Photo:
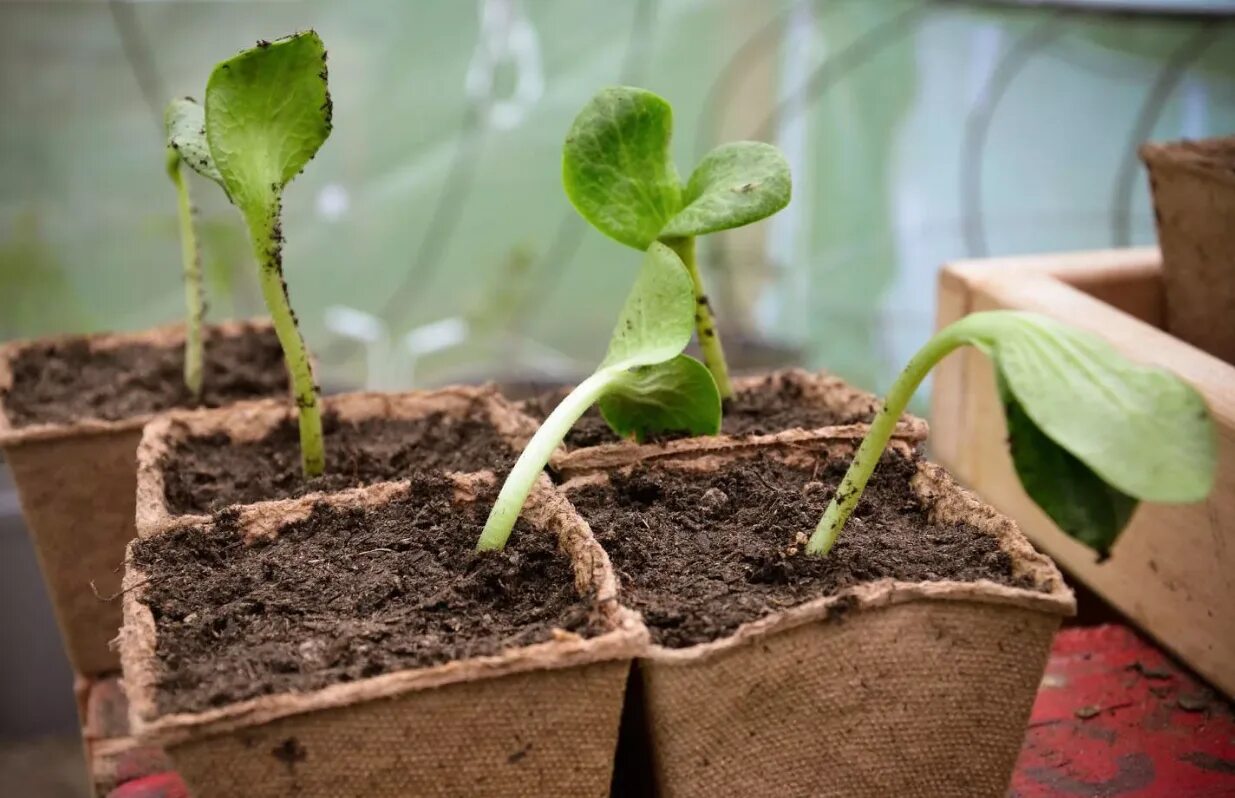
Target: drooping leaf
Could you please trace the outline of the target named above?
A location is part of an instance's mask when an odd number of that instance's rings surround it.
[[[1191,502],[1203,499],[1212,487],[1216,462],[1216,441],[1206,405],[1197,390],[1164,370],[1133,364],[1100,339],[1038,314],[1005,311],[992,318],[994,334],[983,335],[980,343],[993,357],[1011,395],[1042,434],[1082,462],[1106,483],[1130,497],[1154,502]],[[980,319],[988,314],[972,314],[966,321]]]
[[[693,435],[710,435],[719,433],[722,412],[721,401],[714,379],[705,365],[690,356],[680,354],[670,360],[652,365],[636,367],[627,371],[607,391],[599,402],[600,411],[612,430],[622,438],[633,436],[641,442],[654,435],[669,432],[683,432]]]
[[[325,46],[314,31],[306,31],[247,50],[216,66],[208,81],[205,100],[206,133],[211,154],[231,199],[252,223],[268,223],[282,189],[312,159],[331,131],[331,103],[327,87]]]
[[[654,241],[647,250],[637,279],[621,311],[600,370],[622,370],[664,362],[681,353],[689,342],[693,331],[695,302],[691,280],[680,258],[668,246]]]
[[[170,102],[165,110],[165,121],[168,144],[179,156],[182,161],[199,174],[218,183],[223,186],[223,180],[214,162],[206,136],[204,108],[191,98],[186,97],[176,99]]]
[[[1052,520],[1065,533],[1105,555],[1131,518],[1138,504],[1136,499],[1109,485],[1082,462],[1042,433],[1024,411],[1007,386],[1005,378],[1000,373],[997,377],[1007,424],[1009,450],[1019,479],[1027,494]]]
[[[643,250],[656,240],[664,225],[681,208],[681,184],[668,151],[672,132],[672,110],[667,101],[652,92],[632,87],[615,87],[600,91],[579,113],[568,132],[563,151],[563,184],[569,200],[585,219],[603,233],[626,245]]]
[[[707,154],[692,174],[683,196],[683,207],[660,232],[660,238],[696,236],[742,226],[765,218],[784,208],[791,199],[791,178],[788,163],[776,147],[763,142],[742,141],[721,145]]]

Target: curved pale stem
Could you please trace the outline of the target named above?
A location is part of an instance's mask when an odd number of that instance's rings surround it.
[[[806,553],[823,557],[829,552],[857,504],[900,418],[917,388],[932,368],[949,353],[972,340],[975,329],[982,324],[984,314],[967,317],[943,329],[916,353],[894,383],[852,461],[834,496],[806,547]]]
[[[704,363],[713,376],[722,400],[732,396],[733,391],[719,332],[715,325],[709,300],[705,291],[695,258],[695,237],[679,238],[664,242],[681,258],[691,278],[696,305],[695,319],[696,331]]]
[[[523,451],[509,474],[489,515],[477,547],[479,551],[502,550],[506,545],[514,525],[533,486],[547,464],[553,452],[584,412],[597,401],[620,375],[607,368],[588,377],[571,391],[543,422]]]
[[[186,387],[194,398],[200,398],[203,379],[203,320],[205,311],[202,284],[201,257],[193,222],[193,210],[187,182],[181,170],[179,153],[168,147],[167,171],[176,189],[186,310],[184,362],[184,378]]]

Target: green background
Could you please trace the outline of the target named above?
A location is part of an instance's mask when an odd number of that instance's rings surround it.
[[[286,196],[287,271],[294,303],[330,384],[393,387],[524,373],[534,361],[522,338],[565,353],[568,371],[590,372],[637,265],[638,255],[586,228],[574,217],[560,187],[560,143],[573,114],[599,86],[626,80],[661,92],[677,109],[675,152],[683,174],[722,136],[767,138],[786,148],[796,171],[792,206],[751,236],[711,239],[701,256],[724,320],[752,339],[790,348],[785,356],[835,370],[866,388],[884,388],[901,363],[930,332],[937,267],[954,258],[1150,243],[1154,236],[1145,182],[1131,149],[1141,116],[1156,139],[1235,131],[1235,24],[1187,19],[910,1],[529,0],[514,5],[535,31],[544,89],[515,128],[496,129],[463,90],[481,29],[476,2],[348,2],[2,3],[0,22],[0,338],[150,326],[178,318],[181,306],[173,190],[164,174],[159,111],[171,95],[200,95],[212,64],[253,41],[312,26],[327,42],[336,116],[333,136]],[[325,328],[324,310],[337,304],[383,315],[391,336],[458,313],[483,322],[468,343],[421,361],[413,375],[406,358],[378,355],[367,361]],[[213,185],[195,181],[215,318],[261,312],[241,220]],[[514,71],[496,69],[495,92],[510,92]],[[347,197],[342,214],[321,213],[323,201]]]

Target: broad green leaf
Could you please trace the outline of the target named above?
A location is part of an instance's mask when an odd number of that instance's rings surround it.
[[[654,435],[669,432],[684,432],[694,435],[711,435],[719,432],[722,412],[720,396],[711,373],[702,363],[684,354],[680,354],[670,360],[657,364],[636,367],[625,372],[606,392],[599,401],[600,412],[613,431],[623,438],[633,435],[641,442]]]
[[[603,89],[579,112],[568,133],[563,150],[563,184],[569,200],[585,219],[603,233],[626,245],[643,250],[656,240],[664,225],[681,207],[681,183],[669,154],[672,125],[672,109],[666,100],[651,92],[629,86]]]
[[[762,142],[742,141],[721,145],[706,155],[692,174],[683,196],[684,208],[675,215],[660,232],[661,239],[696,236],[742,226],[768,217],[786,206],[791,198],[791,179],[788,163],[776,147]]]
[[[998,380],[1007,423],[1009,450],[1020,481],[1026,492],[1063,532],[1105,555],[1130,519],[1138,504],[1137,500],[1109,485],[1083,463],[1042,433],[1028,416],[1007,387],[1005,380],[1000,373]]]
[[[623,370],[667,361],[682,352],[690,340],[693,331],[695,302],[691,280],[680,258],[668,246],[654,241],[646,252],[640,272],[621,312],[610,341],[609,348],[599,370]]]
[[[165,121],[168,144],[179,156],[182,161],[199,174],[222,185],[223,180],[215,164],[206,137],[204,108],[191,98],[186,97],[173,100],[165,110]]]
[[[998,337],[988,345],[1011,393],[1041,432],[1080,460],[1111,486],[1137,499],[1159,502],[1189,502],[1203,500],[1212,486],[1216,461],[1216,441],[1205,402],[1196,390],[1166,371],[1133,364],[1100,339],[1037,314],[1008,312],[1001,323]]]
[[[307,31],[249,49],[216,66],[208,81],[205,100],[206,133],[211,154],[231,199],[253,224],[270,223],[283,187],[312,159],[331,131],[331,102],[327,88],[326,51],[316,32]]]

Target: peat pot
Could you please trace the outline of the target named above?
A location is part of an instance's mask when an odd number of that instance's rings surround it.
[[[12,342],[0,346],[0,444],[17,486],[21,504],[72,667],[80,674],[89,676],[118,669],[118,657],[107,645],[117,634],[121,612],[118,600],[107,600],[118,591],[125,544],[134,537],[135,453],[143,425],[160,412],[194,403],[183,385],[183,327],[170,326],[132,334],[110,334]],[[217,406],[258,397],[287,394],[288,383],[277,340],[269,324],[237,322],[206,328],[203,404]]]
[[[652,641],[638,661],[628,721],[643,723],[646,746],[624,748],[619,764],[626,780],[636,784],[642,766],[662,796],[770,795],[787,796],[1004,796],[1055,631],[1062,618],[1074,612],[1074,599],[1052,562],[1029,545],[1015,524],[958,487],[940,468],[924,461],[906,443],[893,441],[845,532],[827,559],[808,558],[801,550],[851,458],[855,441],[786,441],[770,446],[735,440],[727,447],[575,475],[562,487],[609,555],[621,582],[621,602],[642,614]]]
[[[604,796],[608,792],[625,688],[632,659],[645,645],[646,631],[616,600],[616,582],[607,558],[568,503],[542,478],[505,552],[477,556],[473,547],[497,487],[492,475],[418,475],[411,480],[226,510],[204,524],[164,529],[130,544],[126,567],[121,655],[132,731],[141,742],[163,746],[195,798],[287,796]]]
[[[469,472],[506,470],[538,426],[491,387],[453,386],[435,390],[398,393],[363,392],[324,397],[323,408],[327,469],[325,475],[305,483],[301,470],[295,406],[277,402],[258,403],[241,408],[180,413],[160,418],[147,426],[138,448],[137,529],[143,537],[170,526],[206,522],[213,511],[226,507],[319,494],[404,478],[417,469]]]

